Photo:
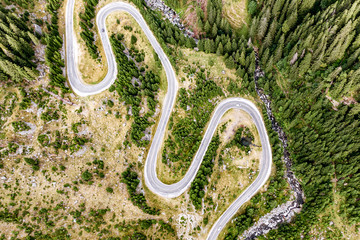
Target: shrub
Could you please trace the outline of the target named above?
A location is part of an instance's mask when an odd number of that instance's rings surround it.
[[[17,121],[19,122],[12,122],[12,126],[13,126],[15,132],[17,132],[26,131],[31,129],[26,123],[22,121]]]
[[[137,40],[136,36],[132,35],[131,38],[131,44],[135,44],[137,41]]]
[[[92,174],[87,170],[84,172],[83,172],[81,176],[84,181],[88,181],[92,179]]]

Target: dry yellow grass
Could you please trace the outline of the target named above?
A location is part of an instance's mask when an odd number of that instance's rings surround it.
[[[100,62],[92,58],[89,53],[84,41],[80,36],[81,31],[82,31],[79,25],[80,20],[79,15],[80,12],[84,12],[84,1],[80,0],[75,1],[74,20],[74,31],[77,42],[78,64],[78,68],[82,78],[84,82],[91,84],[95,84],[101,81],[105,76],[107,72],[107,64],[104,50],[103,49],[100,37],[99,37],[97,28],[95,23],[93,30],[95,34],[95,44],[98,48],[99,53],[101,57],[101,61]],[[95,8],[97,9],[96,14],[99,8]]]
[[[34,148],[33,156],[39,156],[41,168],[51,172],[51,168],[62,164],[67,168],[64,173],[53,173],[49,174],[51,181],[47,181],[41,172],[35,172],[33,177],[28,165],[23,162],[14,165],[13,158],[6,159],[6,170],[12,176],[6,180],[9,184],[14,183],[15,179],[19,177],[22,195],[17,197],[16,201],[26,200],[26,191],[30,191],[30,196],[33,204],[42,207],[48,207],[51,199],[55,202],[63,201],[67,212],[78,209],[80,203],[86,202],[86,209],[92,208],[96,209],[109,207],[112,211],[107,214],[105,220],[108,224],[113,212],[120,222],[141,219],[154,218],[166,220],[170,218],[174,220],[172,224],[176,229],[179,236],[183,234],[185,238],[202,238],[220,214],[233,199],[233,192],[239,194],[248,183],[246,170],[241,176],[231,160],[227,163],[229,172],[216,169],[213,175],[211,183],[220,175],[217,185],[216,195],[220,189],[232,192],[223,194],[226,202],[219,206],[218,211],[210,217],[208,225],[199,232],[193,233],[194,226],[202,225],[204,214],[200,211],[195,211],[187,193],[175,199],[165,199],[153,194],[144,186],[146,197],[149,201],[149,205],[161,208],[162,214],[156,218],[145,214],[131,203],[125,185],[121,183],[118,174],[125,170],[129,163],[134,163],[138,165],[140,177],[143,181],[142,168],[146,158],[146,149],[133,146],[124,149],[122,144],[132,122],[125,119],[127,113],[126,108],[113,93],[106,91],[98,95],[84,98],[70,97],[75,106],[64,105],[68,118],[44,124],[42,120],[34,121],[33,116],[40,113],[35,105],[30,108],[28,113],[16,109],[11,121],[17,119],[16,115],[20,116],[22,120],[36,124],[36,129],[29,135],[17,135],[16,140]],[[58,155],[52,150],[41,147],[36,139],[37,135],[49,131],[53,132],[57,130],[63,132],[70,129],[72,123],[79,121],[84,118],[87,122],[87,126],[79,127],[79,130],[91,136],[92,142],[85,145],[84,149],[71,155],[67,152],[61,151]],[[138,41],[135,48],[145,50],[145,63],[152,70],[160,74],[162,83],[159,96],[160,108],[166,89],[166,77],[164,71],[156,67],[153,60],[152,49],[140,28],[128,14],[119,12],[111,15],[107,20],[108,28],[111,33],[122,32],[125,36],[125,43],[129,44],[131,34],[137,35]],[[180,64],[180,68],[189,63],[195,62],[202,66],[208,66],[210,60],[215,58],[214,66],[208,67],[214,80],[221,86],[227,86],[229,78],[236,79],[235,71],[226,69],[221,57],[211,54],[206,54],[182,48],[185,58]],[[95,158],[102,159],[105,163],[105,178],[96,180],[94,186],[79,185],[79,193],[63,187],[64,183],[70,183],[74,180],[80,179],[80,174],[86,169],[94,168],[85,164]],[[56,221],[56,227],[65,226],[72,226],[69,231],[75,239],[81,230],[70,218]],[[0,223],[0,229],[7,229],[3,232],[8,234],[17,229],[15,225]],[[221,136],[225,142],[232,130],[238,126],[230,124]],[[107,113],[108,109],[102,102],[109,99],[113,100],[115,105],[112,109],[112,114]],[[96,77],[89,79],[89,83],[101,80],[101,71],[87,75]],[[230,112],[224,116],[223,121],[227,121],[232,118],[238,118],[238,113]],[[87,49],[82,56],[82,65],[91,64],[90,56],[86,57]],[[179,85],[186,88],[194,87],[194,82],[187,80]],[[10,126],[6,129],[6,139],[15,139]],[[251,123],[247,117],[240,113],[244,125],[251,127]],[[94,239],[94,234],[83,232],[82,239]],[[65,2],[59,15],[60,23],[64,23],[64,10]],[[132,25],[133,32],[123,31],[123,25]],[[69,192],[69,198],[55,191],[60,189]],[[109,194],[104,190],[109,186],[114,187],[114,194]],[[51,97],[49,104],[57,105],[59,101]],[[222,184],[235,185],[230,189],[224,189]],[[147,231],[151,235],[156,234],[156,229],[151,229]],[[100,1],[97,11],[103,5],[109,1]],[[77,10],[81,9],[82,1],[77,1]],[[117,119],[114,115],[118,110],[122,118]],[[60,24],[60,33],[64,33],[64,25]],[[82,114],[74,111],[81,107],[83,108]],[[183,111],[176,109],[178,115],[184,115]],[[241,189],[236,183],[240,182],[244,183]],[[179,77],[185,77],[184,73],[180,71]],[[30,216],[34,214],[34,210],[30,208]],[[43,150],[49,151],[47,155],[42,154]],[[152,128],[152,134],[156,128],[156,123]],[[18,237],[24,237],[24,230]],[[116,24],[116,19],[120,19],[120,24]],[[91,150],[89,146],[93,146],[96,152]],[[210,189],[207,194],[215,194]],[[78,44],[83,45],[81,39]],[[256,161],[252,167],[256,168]],[[100,148],[106,149],[103,153]],[[29,220],[28,215],[24,220]],[[98,184],[102,184],[101,188]]]
[[[245,0],[224,0],[223,3],[223,13],[224,15],[228,20],[232,27],[236,28],[240,28],[244,25],[247,25],[247,6],[246,8],[247,1]]]

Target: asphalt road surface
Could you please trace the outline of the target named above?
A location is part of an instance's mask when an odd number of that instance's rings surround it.
[[[107,16],[114,11],[125,11],[131,14],[138,23],[146,35],[161,61],[166,73],[168,83],[166,96],[163,103],[161,117],[150,147],[147,157],[144,170],[145,183],[151,191],[163,197],[172,198],[179,196],[187,190],[194,179],[219,122],[224,113],[231,109],[240,109],[246,111],[252,118],[258,130],[262,147],[262,153],[260,161],[260,170],[256,179],[231,205],[221,216],[216,222],[211,229],[207,239],[216,239],[221,231],[236,213],[239,208],[255,194],[266,183],[271,171],[272,157],[270,144],[264,123],[261,115],[257,108],[251,101],[240,98],[229,98],[220,102],[216,108],[213,114],[202,141],[192,163],[183,179],[176,183],[169,185],[162,183],[158,178],[156,172],[156,166],[168,121],[175,102],[178,89],[178,84],[175,73],[170,62],[140,13],[137,9],[128,3],[120,2],[114,2],[106,5],[99,11],[96,17],[96,22],[107,60],[108,72],[103,80],[97,84],[86,84],[81,78],[77,65],[77,42],[74,30],[73,16],[75,0],[68,0],[66,10],[66,55],[67,75],[70,85],[74,92],[80,96],[87,96],[99,93],[107,89],[114,83],[117,73],[117,68],[115,58],[113,54],[106,27],[105,22]]]

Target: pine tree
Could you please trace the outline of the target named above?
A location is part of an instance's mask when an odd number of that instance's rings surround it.
[[[216,24],[214,24],[212,30],[212,36],[214,39],[217,35],[218,30]]]
[[[190,38],[188,37],[187,36],[185,46],[188,48],[192,48],[193,46]]]
[[[298,14],[297,13],[297,9],[294,9],[291,13],[289,17],[285,21],[282,26],[282,30],[285,34],[286,33],[292,29],[295,25],[297,21]]]
[[[275,20],[273,20],[271,24],[268,32],[265,38],[263,46],[266,47],[271,46],[271,45],[273,41],[273,39],[275,35],[277,27],[277,21]]]
[[[250,29],[249,33],[251,37],[254,37],[256,34],[257,29],[258,21],[257,17],[254,17],[252,20],[252,22],[250,26]]]
[[[281,36],[279,41],[278,44],[277,48],[275,52],[274,62],[276,63],[281,59],[284,46],[285,37],[283,33],[282,36]]]
[[[327,61],[332,62],[343,57],[345,53],[345,51],[351,43],[352,39],[354,38],[355,34],[354,28],[358,21],[354,22],[354,25],[351,19],[339,32],[330,46],[327,50],[329,54]]]
[[[266,48],[265,53],[264,51],[264,55],[263,53],[261,57],[261,62],[262,66],[266,66],[267,61],[269,57],[269,52],[270,52],[269,48]]]
[[[260,21],[259,27],[257,35],[260,41],[261,40],[262,40],[266,33],[268,26],[268,25],[270,18],[270,8],[268,8],[265,13],[262,17]]]
[[[206,53],[210,53],[214,52],[213,47],[214,49],[214,44],[213,40],[209,39],[206,39],[205,42],[204,49]]]
[[[216,10],[212,7],[210,5],[208,12],[208,20],[210,25],[213,25],[215,21],[216,14]]]
[[[204,31],[204,27],[203,22],[201,19],[198,19],[197,24],[198,28],[202,31]]]
[[[271,55],[269,60],[267,61],[266,66],[266,72],[271,72],[273,68],[274,63],[273,65],[274,60],[273,59],[273,55]]]
[[[352,47],[354,49],[356,49],[360,47],[360,32],[354,41],[353,40]]]
[[[220,9],[218,9],[216,20],[215,24],[218,26],[220,26],[222,18],[222,15]]]
[[[28,35],[32,41],[35,45],[39,45],[40,43],[39,39],[38,38],[37,39],[35,35],[30,32],[27,32]]]
[[[275,19],[279,17],[281,10],[283,10],[285,13],[286,9],[282,9],[284,2],[286,0],[276,0],[272,9],[272,13],[275,18]]]
[[[23,72],[20,67],[6,60],[2,59],[0,59],[0,70],[2,71],[11,77],[12,81],[16,82],[17,83],[21,82],[23,80],[24,76],[27,76],[26,72]]]
[[[240,52],[241,51],[237,50],[234,58],[236,62],[239,62],[240,60]]]
[[[246,52],[242,51],[240,56],[239,63],[243,66],[247,65],[246,64],[246,60],[245,53]]]
[[[198,43],[198,47],[199,51],[205,51],[204,42],[206,40],[200,39]]]
[[[233,52],[237,51],[238,47],[235,39],[233,39],[232,42],[232,50]]]
[[[301,63],[299,67],[299,69],[298,73],[301,77],[306,73],[310,66],[312,58],[312,54],[311,53],[307,53]]]
[[[209,21],[206,21],[204,28],[204,30],[208,35],[210,33],[211,27]]]
[[[218,34],[215,40],[215,45],[218,46],[221,40],[221,38]]]
[[[226,53],[229,53],[230,54],[232,50],[230,39],[229,38],[224,48]]]
[[[300,14],[304,15],[306,13],[312,8],[316,1],[317,0],[302,0],[300,8]]]
[[[217,49],[216,54],[219,55],[223,55],[223,46],[221,42],[220,42]]]
[[[236,74],[242,78],[243,76],[244,78],[245,70],[240,67],[239,67],[236,72]]]

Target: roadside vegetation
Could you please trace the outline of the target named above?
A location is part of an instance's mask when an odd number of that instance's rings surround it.
[[[139,68],[137,64],[131,59],[128,58],[124,52],[125,48],[121,40],[123,40],[123,35],[119,34],[117,36],[112,35],[110,40],[111,42],[118,66],[118,77],[114,84],[109,89],[110,92],[116,91],[124,102],[128,105],[128,111],[132,111],[127,117],[133,116],[134,119],[129,138],[138,146],[147,146],[150,140],[145,138],[145,129],[149,127],[155,122],[148,120],[154,115],[156,104],[158,103],[155,97],[159,89],[160,77],[151,71],[147,71],[144,67]],[[145,107],[149,110],[146,113],[140,114],[140,109]],[[131,50],[133,55],[139,52],[132,46]],[[138,55],[134,58],[142,62],[144,58]],[[146,102],[146,106],[144,106],[144,99]]]
[[[48,32],[47,36],[45,38],[47,46],[45,52],[45,60],[50,69],[50,73],[49,75],[50,81],[50,85],[60,88],[63,93],[67,93],[71,90],[65,85],[66,79],[63,75],[63,68],[65,67],[65,63],[61,56],[60,52],[63,45],[63,40],[60,35],[59,31],[58,20],[59,19],[58,12],[64,2],[61,0],[47,0],[47,8],[46,6],[48,12],[51,16],[51,22],[46,24]],[[59,92],[53,88],[50,88],[50,90],[57,94]]]
[[[63,43],[60,20],[64,7],[63,0],[47,0],[45,17],[41,17],[37,1],[4,0],[0,8],[0,159],[1,187],[0,220],[1,238],[67,239],[71,238],[144,239],[148,238],[171,239],[191,237],[199,239],[206,235],[211,226],[225,209],[257,175],[258,158],[254,158],[256,133],[250,125],[237,127],[231,138],[224,139],[223,125],[219,126],[189,192],[169,202],[155,196],[143,185],[142,169],[157,117],[163,90],[161,65],[157,56],[142,48],[142,37],[134,26],[127,25],[110,37],[120,72],[115,83],[108,91],[95,96],[80,99],[71,95],[64,74],[64,61],[61,56]],[[183,176],[192,160],[217,101],[228,96],[244,96],[257,100],[253,78],[255,67],[255,49],[259,54],[260,65],[265,75],[259,79],[258,85],[272,100],[271,106],[275,116],[287,135],[294,172],[301,182],[306,198],[302,211],[296,216],[291,224],[284,224],[269,233],[266,238],[288,238],[315,235],[330,238],[347,236],[357,239],[359,224],[359,198],[357,193],[359,178],[359,65],[360,48],[359,27],[359,1],[302,1],[264,0],[247,2],[246,24],[239,26],[223,14],[230,11],[218,0],[208,0],[205,6],[194,2],[196,17],[196,33],[200,39],[197,45],[157,12],[146,8],[143,1],[133,0],[152,29],[180,77],[180,88],[175,111],[171,117],[158,172],[169,173],[167,181],[172,182]],[[292,197],[284,175],[285,170],[280,142],[263,110],[263,114],[273,151],[274,170],[267,185],[244,206],[222,234],[221,239],[236,239],[262,216]],[[95,59],[99,59],[101,52],[95,42],[93,19],[97,0],[86,1],[84,12],[80,12],[82,35],[90,55]],[[167,0],[176,9],[185,9],[187,2]],[[246,159],[249,163],[244,169],[234,165],[238,159]],[[215,67],[221,69],[222,75],[212,73]],[[201,62],[194,57],[208,58],[207,62]],[[233,178],[243,174],[247,179]],[[4,8],[13,3],[14,8]],[[34,29],[34,23],[42,30]],[[199,51],[192,51],[197,46]]]
[[[18,86],[25,82],[29,83],[35,80],[38,76],[38,72],[36,69],[36,64],[32,61],[34,58],[34,52],[33,47],[40,42],[40,35],[36,36],[31,28],[28,27],[29,19],[29,14],[28,10],[19,16],[15,15],[9,10],[0,5],[0,17],[1,21],[0,36],[1,40],[0,49],[0,83],[3,85],[14,86]]]
[[[131,202],[125,183],[120,183],[121,175],[132,162],[136,162],[140,150],[127,150],[123,145],[126,133],[130,131],[131,125],[125,126],[127,112],[126,108],[115,93],[105,92],[91,99],[79,99],[67,93],[62,64],[56,61],[63,61],[60,54],[62,42],[59,26],[60,13],[63,9],[62,1],[48,1],[46,8],[36,2],[6,1],[6,4],[15,4],[14,8],[7,10],[0,7],[2,23],[0,30],[2,45],[0,49],[2,61],[20,71],[34,70],[34,78],[24,77],[15,72],[11,72],[14,76],[1,70],[0,107],[0,158],[1,190],[0,219],[0,239],[68,239],[72,238],[143,239],[154,237],[161,239],[176,239],[176,229],[170,221],[168,216],[155,216],[151,218],[148,214],[144,213]],[[149,72],[144,78],[144,90],[151,87],[146,80],[154,81],[155,75]],[[142,53],[133,47],[130,54],[140,62],[144,57]],[[17,53],[7,41],[12,36],[18,45],[23,44]],[[120,148],[127,152],[125,161],[125,154],[120,154],[121,161],[113,156],[120,153]],[[32,24],[36,24],[41,28],[42,35],[38,28],[34,29]],[[62,80],[54,83],[52,79]],[[41,70],[39,78],[37,68]],[[43,67],[49,65],[49,70]],[[42,13],[42,9],[49,10]]]
[[[99,54],[97,45],[95,43],[94,33],[95,25],[95,8],[98,3],[98,0],[86,0],[88,1],[84,1],[84,12],[80,12],[79,16],[81,20],[79,24],[82,30],[80,34],[81,38],[85,41],[85,44],[90,54],[93,59],[97,59],[101,56]]]
[[[132,171],[132,165],[131,165],[125,170],[127,171],[122,172],[121,177],[122,175],[122,182],[126,184],[127,185],[127,189],[131,197],[131,200],[135,206],[137,206],[142,209],[142,211],[151,215],[159,215],[160,211],[159,209],[152,208],[147,205],[145,197],[143,193],[137,193],[137,189],[140,182],[140,181],[136,172]]]
[[[359,1],[279,1],[249,1],[248,12],[252,17],[249,35],[259,50],[261,67],[265,72],[265,77],[259,79],[258,85],[271,97],[273,111],[277,120],[282,126],[288,138],[288,143],[295,174],[300,180],[306,197],[304,207],[291,224],[281,225],[279,229],[270,231],[268,238],[281,238],[298,237],[315,233],[328,238],[345,235],[355,238],[358,234],[359,213],[357,211],[359,202],[357,193],[359,172],[357,167],[359,152],[358,144],[359,134],[358,128],[359,104],[359,65],[357,60],[360,52],[358,24],[359,18],[358,9]],[[252,219],[253,212],[244,211],[244,215],[236,226],[232,227],[227,239],[236,239],[237,234],[243,233],[245,219]],[[333,225],[340,220],[341,224]],[[336,212],[331,211],[335,207]]]

